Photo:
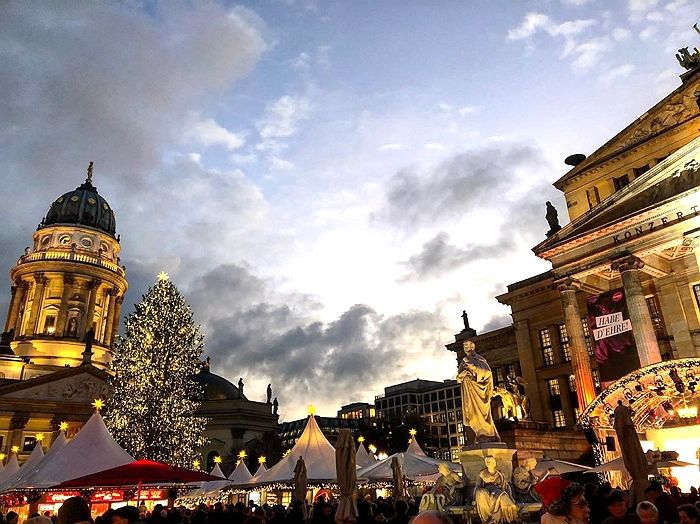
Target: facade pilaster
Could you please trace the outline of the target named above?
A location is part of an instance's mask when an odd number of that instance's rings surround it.
[[[111,346],[114,320],[114,316],[116,304],[117,295],[118,293],[117,289],[112,289],[108,291],[109,297],[107,316],[104,335],[102,341],[105,346]]]
[[[18,286],[12,284],[11,289],[11,298],[10,303],[8,307],[8,311],[4,331],[8,332],[14,324],[16,320],[16,312],[18,308],[17,303]]]
[[[21,280],[17,283],[18,289],[18,295],[15,302],[16,306],[14,321],[10,328],[10,329],[14,328],[14,335],[16,339],[20,334],[22,318],[26,309],[27,294],[29,287],[29,283],[25,281]]]
[[[7,447],[5,452],[9,455],[13,447],[17,446],[21,451],[23,443],[22,440],[24,429],[28,422],[30,417],[29,413],[23,412],[15,412],[12,417],[10,423]]]
[[[576,390],[579,408],[582,411],[595,399],[596,395],[589,355],[588,354],[577,299],[577,293],[581,285],[573,279],[568,278],[556,283],[557,289],[560,292],[566,328],[570,347],[573,372],[576,382]],[[565,389],[568,391],[568,381]]]
[[[83,320],[80,336],[81,339],[85,337],[86,333],[92,328],[94,321],[95,305],[100,282],[95,278],[88,283],[89,296],[86,314]]]
[[[545,415],[542,406],[539,384],[536,372],[535,361],[533,357],[533,353],[529,323],[526,319],[514,322],[517,349],[521,370],[522,378],[526,382],[525,389],[526,396],[531,400],[531,418],[534,420],[544,420]]]
[[[639,271],[644,265],[643,261],[634,256],[628,256],[623,259],[614,261],[612,265],[612,269],[621,273],[625,295],[633,333],[639,356],[641,366],[644,367],[661,361],[660,350],[642,286]]]
[[[570,427],[575,425],[576,419],[570,397],[570,392],[568,375],[562,375],[556,378],[558,378],[562,408],[565,418],[566,426]]]
[[[42,308],[45,289],[48,280],[43,273],[37,273],[34,278],[36,283],[35,288],[30,315],[27,327],[26,335],[31,336],[35,334],[39,320]]]
[[[114,339],[118,331],[119,322],[120,318],[120,313],[123,300],[123,296],[117,296],[115,302],[115,311],[113,319],[111,337],[109,341],[109,346],[110,348],[113,344]]]
[[[68,309],[70,298],[75,294],[75,278],[69,274],[63,274],[63,288],[57,321],[56,333],[58,337],[62,337],[65,335],[65,331],[68,315]]]

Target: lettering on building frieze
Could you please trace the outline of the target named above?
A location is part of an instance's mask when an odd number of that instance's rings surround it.
[[[659,219],[651,220],[645,223],[635,226],[620,233],[612,235],[613,243],[616,245],[647,234],[655,230],[663,228],[671,224],[680,222],[686,219],[700,214],[700,208],[697,204],[689,207],[689,212],[677,212],[664,216]]]

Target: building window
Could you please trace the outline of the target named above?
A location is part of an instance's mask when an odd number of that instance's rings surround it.
[[[599,192],[596,186],[592,186],[592,187],[586,190],[586,192],[589,208],[593,208],[593,207],[601,202]]]
[[[544,328],[539,331],[540,343],[542,353],[543,357],[543,362],[545,366],[553,365],[554,361],[553,355],[553,351],[550,334],[548,328]]]
[[[630,183],[629,176],[626,174],[620,177],[613,177],[613,182],[615,190],[616,191],[620,190],[621,189]]]
[[[587,350],[588,354],[591,357],[595,355],[593,345],[591,339],[588,321],[586,317],[582,317],[581,321]]]
[[[663,319],[659,305],[656,296],[652,295],[646,297],[646,301],[650,314],[655,333],[657,338],[665,338],[666,335],[663,323]]]
[[[554,412],[553,410],[554,419],[554,423],[555,427],[559,428],[564,427],[566,426],[566,422],[564,414],[565,413],[561,410],[555,410]]]
[[[637,168],[633,168],[633,170],[635,178],[636,178],[645,173],[651,168],[648,164]]]
[[[700,283],[698,284],[694,284],[693,287],[693,292],[698,306],[700,309]]]
[[[55,331],[55,323],[56,319],[55,315],[48,315],[45,317],[43,333],[45,334],[52,335],[53,335]]]
[[[33,451],[37,441],[35,437],[24,437],[24,439],[22,451],[25,452],[29,452]]]
[[[496,385],[503,385],[505,381],[503,369],[502,367],[498,367],[497,369],[496,367],[495,379]]]
[[[560,324],[558,327],[561,347],[562,351],[563,358],[565,362],[571,362],[571,352],[570,345],[566,328],[565,324]]]
[[[601,388],[600,373],[598,369],[592,369],[592,375],[594,383],[595,388],[598,393],[601,391]]]
[[[576,390],[576,385],[575,376],[572,374],[568,376],[569,389],[572,393],[576,393],[577,389]]]

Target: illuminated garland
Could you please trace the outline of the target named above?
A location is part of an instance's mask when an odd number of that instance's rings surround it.
[[[664,402],[681,394],[674,389],[674,384],[664,380],[665,387],[670,391],[671,395],[657,395],[655,388],[655,377],[661,373],[668,373],[672,370],[679,371],[684,371],[683,377],[690,371],[697,375],[696,371],[700,369],[700,358],[685,358],[656,363],[632,372],[618,380],[603,391],[585,410],[578,422],[584,428],[602,428],[611,427],[610,417],[615,406],[610,405],[608,398],[618,395],[620,399],[627,400],[626,404],[639,413],[635,418],[635,424],[639,429],[651,412]],[[637,395],[631,402],[625,397],[624,392],[629,388]],[[700,385],[693,394],[697,396],[700,392]],[[642,391],[638,391],[641,386]]]

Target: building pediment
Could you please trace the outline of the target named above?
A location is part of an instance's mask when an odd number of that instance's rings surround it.
[[[532,250],[540,257],[549,260],[564,252],[571,252],[583,245],[590,251],[608,249],[695,217],[700,210],[700,138],[692,141],[621,190],[615,193],[585,214],[568,224]]]
[[[86,365],[55,372],[32,379],[12,383],[0,387],[0,399],[24,400],[54,402],[68,402],[89,403],[98,398],[107,398],[110,392],[108,381],[108,374],[101,370],[90,365]]]
[[[593,169],[597,166],[639,145],[700,117],[700,74],[693,78],[689,79],[669,95],[646,112],[558,180],[553,185],[562,191],[567,182]]]

